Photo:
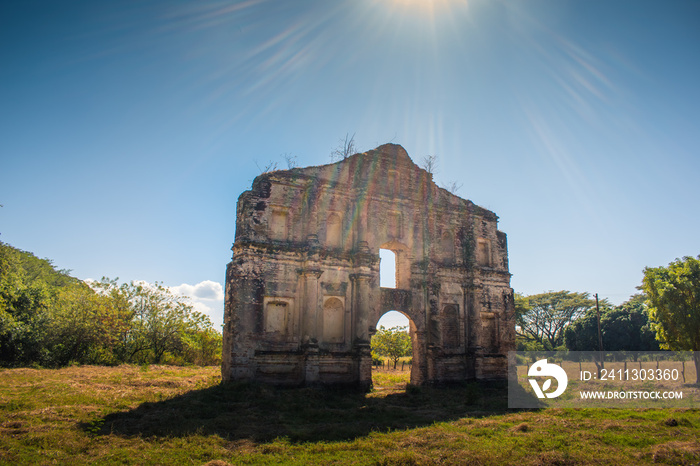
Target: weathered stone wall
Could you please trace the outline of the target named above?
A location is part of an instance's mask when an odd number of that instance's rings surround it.
[[[436,186],[429,173],[415,165],[401,146],[389,144],[330,165],[270,172],[256,178],[251,189],[239,197],[232,262],[227,267],[222,375],[225,380],[252,380],[281,384],[349,384],[367,388],[371,383],[370,338],[381,315],[390,310],[399,310],[409,317],[413,348],[412,384],[506,378],[506,352],[514,348],[514,306],[508,266],[506,235],[497,230],[497,215]],[[379,249],[389,249],[396,254],[396,290],[379,287]]]

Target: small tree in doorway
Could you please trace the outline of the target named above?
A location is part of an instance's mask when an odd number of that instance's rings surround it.
[[[371,348],[373,353],[383,357],[389,357],[393,362],[395,370],[400,357],[411,355],[411,339],[405,328],[398,326],[387,329],[381,325],[371,340]]]

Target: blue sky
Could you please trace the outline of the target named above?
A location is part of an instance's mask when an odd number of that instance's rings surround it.
[[[236,199],[271,160],[286,169],[283,155],[295,156],[300,166],[330,163],[330,153],[347,133],[354,134],[358,149],[367,150],[388,142],[402,144],[416,163],[429,154],[438,156],[437,183],[462,183],[459,195],[499,214],[501,230],[508,233],[512,287],[525,294],[564,289],[597,293],[619,304],[636,291],[645,266],[664,265],[678,257],[699,254],[700,200],[700,2],[688,1],[441,0],[155,1],[26,1],[0,4],[0,222],[0,240],[54,261],[80,278],[159,281],[195,296],[217,323],[221,323],[221,289],[235,231]]]

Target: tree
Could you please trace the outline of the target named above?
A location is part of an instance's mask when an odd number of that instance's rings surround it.
[[[649,318],[648,308],[645,304],[646,297],[641,294],[636,294],[627,301],[605,313],[601,318],[601,327],[604,350],[617,351],[657,351],[659,347],[656,337],[656,333],[651,324]]]
[[[693,351],[697,377],[696,383],[700,384],[700,256],[698,258],[686,257],[673,261],[666,267],[645,267],[641,288],[647,296],[647,302],[649,306],[649,316],[652,321],[662,348],[678,351]]]
[[[565,291],[551,292],[528,296],[516,294],[515,298],[516,316],[516,334],[526,341],[537,343],[545,350],[553,350],[564,343],[564,331],[566,327],[586,313],[591,307],[595,305],[595,301],[588,299],[589,294]]]
[[[259,164],[258,166],[257,160],[255,163],[260,172],[260,174],[264,174],[272,172],[277,171],[278,167],[278,163],[271,160],[270,160],[266,166],[261,168]]]
[[[194,310],[185,297],[175,295],[160,283],[151,284],[140,282],[133,282],[119,286],[116,281],[103,278],[102,281],[92,285],[111,297],[120,315],[126,315],[130,326],[121,329],[118,338],[121,348],[117,351],[125,362],[152,363],[161,363],[167,357],[189,362],[195,362],[187,359],[188,355],[212,360],[212,344],[215,348],[220,338],[208,317]],[[197,348],[197,344],[208,346]]]
[[[297,167],[298,165],[297,156],[294,156],[288,153],[284,153],[286,154],[282,154],[282,158],[286,161],[287,167],[289,169],[293,169]]]
[[[435,155],[427,155],[429,156],[424,156],[421,162],[421,168],[425,169],[429,173],[434,175],[436,173],[438,164],[438,157]]]
[[[388,329],[381,325],[376,334],[372,336],[371,343],[372,352],[377,355],[390,358],[393,361],[395,370],[400,357],[411,355],[411,340],[409,335],[406,331],[406,327],[399,326]]]
[[[139,342],[139,351],[144,351],[149,362],[160,363],[164,355],[168,351],[174,352],[181,349],[181,337],[186,327],[186,323],[192,308],[179,300],[163,286],[157,283],[153,286],[146,284],[131,283],[134,288],[134,295],[132,301],[132,305],[135,310],[135,317],[134,324]]]
[[[73,362],[98,364],[115,363],[109,348],[111,333],[105,324],[110,305],[109,301],[99,296],[87,285],[69,274],[68,270],[56,270],[50,260],[38,258],[32,254],[0,243],[0,364],[10,366],[26,365],[61,366]]]
[[[193,328],[187,331],[184,337],[185,348],[184,355],[185,360],[198,365],[220,365],[222,353],[222,335],[212,327],[209,321],[209,325],[203,325],[198,328]]]
[[[451,193],[451,194],[456,195],[459,190],[463,187],[463,183],[461,183],[457,181],[452,181],[442,187]]]
[[[611,308],[606,303],[602,306],[600,322],[604,351],[630,351],[634,352],[659,350],[659,346],[655,339],[655,332],[652,328],[648,316],[648,311],[644,303],[646,297],[638,293],[617,307]],[[591,308],[585,315],[568,326],[564,333],[566,348],[572,351],[595,351],[599,350],[597,316],[595,308]]]
[[[358,152],[356,148],[355,141],[355,133],[351,136],[347,132],[344,139],[340,139],[338,147],[334,149],[331,153],[331,161],[338,161],[343,160],[354,154]]]
[[[53,276],[62,273],[55,271],[49,261],[40,259],[29,253],[22,251],[0,241],[0,366],[17,366],[33,364],[46,364],[50,362],[50,355],[46,348],[47,336],[55,287],[45,283],[49,281],[59,284],[71,282]]]
[[[222,334],[217,332],[208,317],[193,310],[186,297],[176,296],[161,284],[132,283],[119,285],[116,280],[105,279],[88,284],[70,276],[66,270],[56,270],[49,260],[43,259],[0,242],[0,366],[62,366],[73,363],[84,364],[114,364],[126,362],[149,363],[153,362],[194,363],[213,364],[220,358]]]
[[[51,295],[50,289],[43,282],[27,283],[20,274],[10,274],[10,276],[3,276],[0,285],[0,365],[9,366],[17,366],[34,364],[46,364],[49,359],[45,346],[50,317]]]
[[[111,301],[108,297],[99,295],[86,284],[79,284],[58,290],[52,309],[49,328],[47,332],[49,336],[47,346],[51,354],[52,365],[62,366],[70,363],[97,364],[115,364],[119,362],[114,354],[113,350],[118,338],[120,328],[130,325],[126,318],[116,320]]]
[[[135,292],[133,285],[125,283],[119,286],[118,279],[109,279],[104,277],[98,282],[91,282],[89,286],[98,293],[108,299],[110,315],[108,319],[111,350],[118,362],[132,362],[132,356],[139,352],[133,348],[138,340],[134,326],[136,312],[133,308],[131,301]]]

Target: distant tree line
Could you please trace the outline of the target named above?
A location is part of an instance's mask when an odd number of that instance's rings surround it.
[[[665,267],[645,267],[643,282],[638,288],[642,293],[636,294],[619,306],[613,306],[606,300],[599,301],[598,306],[588,293],[578,293],[567,291],[549,292],[529,296],[515,294],[517,349],[521,351],[563,350],[580,351],[624,351],[635,352],[664,350],[693,351],[698,379],[700,384],[700,256],[677,259]]]
[[[135,282],[120,284],[115,280],[105,279],[89,284],[69,275],[69,271],[56,269],[49,260],[43,259],[0,242],[0,366],[10,367],[25,366],[58,367],[73,364],[114,365],[124,363],[146,364],[151,363],[212,365],[220,363],[222,337],[207,316],[194,310],[185,298],[173,294],[161,284],[148,284]]]
[[[604,351],[658,351],[660,347],[656,337],[656,331],[650,319],[645,296],[638,293],[619,306],[613,306],[606,300],[601,300],[597,310],[595,300],[590,298],[590,294],[565,291],[556,291],[527,296],[516,294],[516,310],[518,349],[522,351],[558,350],[585,351],[599,351],[598,318],[598,310],[600,314],[600,332]]]

